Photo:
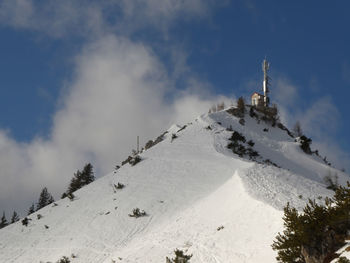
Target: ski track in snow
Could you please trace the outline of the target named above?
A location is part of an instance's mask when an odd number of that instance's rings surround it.
[[[340,183],[345,183],[349,176],[324,164],[321,159],[306,155],[299,148],[297,143],[282,130],[246,116],[244,125],[239,124],[239,119],[223,111],[199,117],[185,128],[180,131],[181,126],[173,125],[165,136],[163,141],[141,154],[142,161],[133,167],[128,164],[76,192],[76,200],[72,201],[65,199],[57,201],[58,207],[48,206],[29,216],[32,220],[27,228],[19,222],[0,230],[0,262],[16,262],[20,263],[33,262],[55,262],[63,256],[77,255],[70,262],[96,263],[125,262],[165,262],[165,257],[174,258],[173,251],[178,248],[193,256],[190,262],[221,263],[233,262],[262,263],[275,262],[276,253],[271,249],[271,244],[277,233],[283,229],[282,219],[283,209],[287,202],[301,210],[308,199],[323,198],[332,194],[323,184],[323,179],[329,172],[337,173]],[[269,159],[282,168],[260,164],[240,158],[226,147],[232,132],[225,130],[230,126],[255,143],[254,147],[264,159]],[[137,219],[127,216],[136,207],[145,210],[148,215]],[[119,182],[125,184],[125,188],[114,192],[113,185]],[[171,140],[172,133],[177,133],[178,138]],[[39,213],[44,217],[40,221],[36,218]],[[264,127],[270,131],[264,132]]]

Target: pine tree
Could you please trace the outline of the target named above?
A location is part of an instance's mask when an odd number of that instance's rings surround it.
[[[72,193],[81,188],[82,187],[81,180],[82,176],[80,171],[78,170],[73,176],[73,178],[72,178],[69,186],[68,189],[67,193]]]
[[[93,167],[91,163],[89,163],[85,165],[82,171],[77,171],[72,178],[67,191],[62,195],[62,198],[64,198],[69,194],[71,194],[77,190],[88,184],[89,184],[95,180],[94,174],[93,171]]]
[[[46,187],[44,187],[41,192],[40,195],[37,205],[37,209],[35,210],[38,210],[54,202],[54,200],[52,196],[48,191]]]
[[[48,202],[48,204],[50,204],[54,202],[54,199],[52,195],[50,195]]]
[[[26,215],[29,215],[35,212],[35,206],[33,202],[28,211],[28,214]]]
[[[93,167],[91,163],[89,163],[85,165],[81,174],[81,182],[82,186],[89,184],[95,180],[95,179],[93,171]]]
[[[333,198],[326,198],[324,205],[317,204],[315,201],[310,200],[301,213],[287,205],[284,209],[284,215],[283,219],[285,228],[283,232],[278,234],[272,246],[273,249],[278,251],[277,262],[298,263],[306,263],[305,258],[313,259],[313,262],[328,262],[335,257],[335,252],[345,244],[345,240],[350,229],[350,222],[349,218],[350,212],[350,185],[348,182],[347,187],[339,186],[336,190]]]
[[[3,215],[0,222],[0,229],[6,227],[8,224],[5,214],[5,212],[3,212]]]
[[[237,102],[237,108],[243,115],[245,112],[245,102],[243,97],[240,97]]]
[[[16,211],[14,211],[11,219],[11,224],[16,222],[19,221],[19,217]]]
[[[312,154],[312,152],[310,146],[312,142],[312,139],[310,138],[305,137],[307,136],[302,135],[300,138],[300,146],[303,151],[307,154]]]
[[[183,251],[181,250],[176,249],[174,252],[175,254],[175,258],[171,259],[171,260],[168,258],[166,258],[166,262],[173,263],[189,263],[192,256],[193,255],[185,255]]]

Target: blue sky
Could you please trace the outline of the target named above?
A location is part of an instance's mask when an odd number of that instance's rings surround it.
[[[250,94],[261,87],[261,63],[265,55],[270,62],[272,82],[271,93],[272,101],[280,105],[281,119],[291,126],[299,119],[305,133],[314,139],[315,146],[340,168],[349,169],[350,133],[348,102],[350,79],[350,18],[347,13],[350,7],[348,1],[338,1],[331,4],[327,1],[309,1],[301,3],[281,1],[226,1],[198,0],[161,2],[154,0],[76,1],[4,0],[0,5],[0,63],[1,77],[0,116],[0,157],[3,157],[1,180],[8,190],[0,189],[0,206],[7,210],[15,206],[22,211],[33,202],[43,186],[48,186],[57,197],[63,191],[74,171],[88,161],[92,161],[99,175],[109,171],[130,152],[137,134],[144,141],[155,136],[174,122],[185,122],[208,109],[211,104],[221,100],[230,101],[242,95],[248,99]],[[30,185],[18,185],[25,175],[18,175],[28,167],[26,180],[34,180]],[[10,203],[11,191],[23,191],[22,196]],[[13,164],[24,162],[14,169]]]

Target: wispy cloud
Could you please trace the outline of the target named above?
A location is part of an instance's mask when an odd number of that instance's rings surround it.
[[[279,76],[274,80],[273,91],[273,95],[275,100],[280,104],[284,105],[285,107],[289,107],[295,105],[295,103],[298,98],[298,90],[297,86],[290,81],[286,76]]]
[[[214,101],[225,98],[212,96],[211,87],[207,82],[196,77],[187,64],[187,54],[175,44],[164,49],[171,59],[171,69],[166,69],[148,43],[132,41],[130,35],[145,28],[160,31],[163,38],[167,38],[167,33],[176,21],[199,19],[209,16],[214,8],[228,2],[225,0],[219,2],[212,0],[91,0],[59,0],[36,1],[32,0],[2,0],[0,4],[0,26],[36,32],[41,36],[48,36],[54,39],[61,38],[67,41],[73,37],[80,37],[82,49],[78,53],[74,61],[73,76],[62,88],[62,95],[58,99],[60,107],[54,115],[50,134],[44,137],[38,137],[26,144],[16,142],[8,133],[0,130],[0,167],[2,168],[0,176],[0,209],[16,209],[23,212],[37,196],[42,186],[47,186],[54,195],[59,196],[75,171],[87,162],[93,162],[99,176],[109,171],[135,148],[134,141],[138,134],[143,142],[156,136],[174,121],[184,122],[207,110]],[[38,93],[46,98],[48,94],[40,89]],[[181,85],[181,89],[176,88]]]
[[[310,137],[314,140],[313,148],[319,150],[322,155],[327,155],[327,157],[336,167],[350,169],[349,163],[350,157],[337,143],[336,136],[341,126],[340,114],[335,103],[332,101],[331,97],[324,95],[320,97],[315,96],[309,100],[309,104],[303,105],[300,102],[300,93],[302,89],[293,83],[286,75],[280,74],[276,74],[274,77],[274,84],[272,89],[273,99],[278,105],[280,118],[282,122],[291,127],[293,127],[297,120],[300,122],[302,129],[306,136]],[[310,85],[318,85],[315,79],[311,78]],[[314,90],[315,87],[308,87]]]
[[[330,97],[321,97],[311,104],[307,109],[303,111],[299,111],[297,115],[297,119],[299,119],[304,128],[304,131],[308,133],[312,133],[314,137],[317,137],[317,139],[321,139],[326,136],[330,136],[335,134],[335,133],[339,127],[340,117],[339,112],[336,106],[332,101]]]
[[[41,188],[46,185],[58,198],[63,191],[76,169],[80,168],[87,162],[92,162],[95,166],[99,176],[112,170],[115,164],[120,163],[135,147],[135,139],[138,134],[143,143],[157,136],[174,122],[184,122],[192,120],[200,114],[207,111],[214,101],[226,99],[222,97],[213,96],[210,91],[210,85],[189,74],[188,79],[184,81],[185,87],[181,90],[174,89],[173,79],[151,49],[141,43],[135,43],[126,38],[110,35],[86,45],[75,60],[74,76],[67,88],[62,100],[62,105],[54,117],[52,130],[49,139],[38,138],[27,144],[19,144],[7,134],[0,131],[0,165],[2,169],[0,176],[0,207],[4,209],[16,208],[21,211],[25,210],[36,198]],[[12,193],[22,193],[13,199]]]
[[[228,1],[224,0],[218,2],[211,0],[189,0],[185,1],[179,0],[92,0],[79,0],[75,1],[65,0],[56,1],[56,0],[39,1],[29,0],[4,0],[0,2],[0,24],[23,30],[31,30],[44,33],[48,35],[56,38],[75,35],[93,38],[100,35],[115,33],[120,34],[133,32],[135,30],[149,26],[165,31],[180,17],[184,19],[192,19],[204,17],[210,14],[215,6],[220,6]]]

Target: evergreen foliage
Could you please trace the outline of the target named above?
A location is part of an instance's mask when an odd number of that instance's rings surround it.
[[[139,155],[135,155],[137,156],[132,157],[130,161],[129,162],[131,166],[134,166],[142,160],[140,156]]]
[[[154,143],[153,140],[149,140],[146,144],[145,147],[146,150],[152,147]]]
[[[345,257],[341,257],[335,262],[338,263],[350,263],[350,260]]]
[[[294,138],[294,135],[289,131],[287,127],[285,127],[282,123],[278,122],[280,123],[277,123],[277,127],[287,132],[288,135],[292,138]]]
[[[246,143],[246,138],[240,133],[236,131],[235,130],[229,140],[231,141],[227,146],[227,148],[231,149],[234,153],[241,157],[245,157],[248,156],[250,160],[256,160],[257,157],[259,157],[259,153],[252,148],[254,146],[254,142],[251,140],[247,141],[248,146],[247,148],[244,144]]]
[[[254,107],[250,107],[249,114],[251,118],[255,118],[253,117],[257,118],[258,117],[256,113],[254,111]]]
[[[69,258],[65,256],[64,256],[59,260],[58,259],[57,263],[70,263],[71,262]]]
[[[28,219],[26,216],[21,222],[23,223],[21,224],[27,227],[29,223],[30,222],[28,221],[32,219]]]
[[[68,193],[72,193],[79,189],[83,186],[82,183],[82,173],[78,170],[75,174],[74,172],[73,178],[71,180],[70,184],[68,188]]]
[[[179,137],[177,135],[173,133],[171,138],[171,142],[175,139]]]
[[[67,191],[64,193],[63,193],[61,198],[64,198],[70,195],[72,195],[72,193],[81,188],[84,186],[89,184],[95,180],[94,172],[93,171],[93,167],[91,163],[89,163],[85,165],[82,171],[77,171],[72,178]]]
[[[7,226],[8,224],[5,213],[4,211],[3,214],[1,218],[0,225],[0,229],[1,229]]]
[[[326,188],[331,190],[336,191],[339,185],[338,182],[338,177],[336,173],[333,175],[329,169],[328,174],[328,175],[324,177],[324,181],[326,185]]]
[[[325,204],[318,204],[314,201],[310,200],[301,213],[288,204],[284,209],[284,216],[283,218],[285,230],[277,235],[275,240],[272,245],[273,249],[278,251],[277,262],[298,263],[305,263],[307,258],[312,258],[316,262],[322,262],[330,260],[336,257],[335,252],[345,244],[345,239],[350,228],[350,185],[348,182],[347,187],[338,186],[332,199],[326,198]]]
[[[142,217],[147,215],[145,211],[143,210],[138,209],[140,208],[134,208],[132,214],[129,214],[129,217],[136,217],[134,218]]]
[[[15,222],[19,221],[19,217],[16,211],[14,211],[12,216],[11,219],[11,223],[15,223]]]
[[[73,201],[75,197],[73,193],[68,193],[67,196],[70,200],[71,201]]]
[[[242,114],[246,113],[245,112],[245,102],[243,97],[239,97],[239,99],[237,101],[237,108],[240,112]]]
[[[310,146],[312,142],[311,138],[307,138],[306,136],[302,135],[300,138],[300,146],[303,151],[307,154],[312,154],[312,152]]]
[[[37,205],[36,211],[54,202],[54,200],[52,196],[48,191],[46,187],[44,187],[41,192],[39,198]]]
[[[174,252],[175,254],[175,258],[171,259],[171,260],[168,258],[166,258],[166,262],[173,263],[189,263],[191,258],[192,258],[193,255],[192,254],[190,255],[185,255],[183,251],[181,250],[176,249]]]
[[[115,189],[122,189],[126,186],[125,185],[119,182],[118,183],[117,185],[114,184]]]
[[[126,160],[122,161],[122,166],[128,163],[129,163],[132,158],[133,157],[129,156],[128,157]]]
[[[28,214],[26,215],[29,215],[35,212],[35,206],[33,202],[28,211]]]
[[[250,140],[246,143],[250,146],[252,147],[256,144],[251,140]]]
[[[95,180],[93,169],[93,167],[91,163],[89,163],[85,165],[82,172],[82,176],[81,181],[83,185],[85,185],[89,184]]]
[[[241,118],[239,121],[239,122],[243,127],[245,124],[245,119]]]

